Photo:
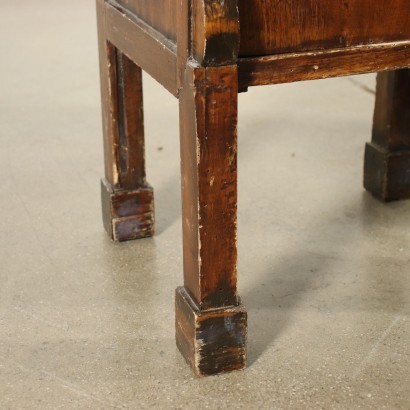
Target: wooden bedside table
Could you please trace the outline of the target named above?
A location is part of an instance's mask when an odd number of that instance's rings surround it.
[[[113,239],[121,241],[150,236],[154,231],[154,209],[153,190],[146,181],[144,158],[144,134],[141,68],[148,73],[179,99],[181,143],[184,285],[176,290],[176,338],[179,349],[198,376],[244,368],[246,360],[247,314],[237,294],[236,242],[237,208],[237,112],[238,92],[246,91],[249,86],[273,84],[379,71],[372,142],[365,147],[364,187],[383,201],[410,198],[410,2],[406,0],[288,0],[97,0],[99,35],[105,162],[105,177],[102,181],[102,197],[104,226]]]

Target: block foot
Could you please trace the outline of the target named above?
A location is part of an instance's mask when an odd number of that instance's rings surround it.
[[[367,143],[365,151],[364,184],[365,189],[372,193],[376,197],[384,201],[391,201],[410,198],[410,150],[405,150],[390,152],[383,148],[373,143]]]
[[[112,239],[116,241],[124,241],[148,237],[154,235],[154,204],[153,189],[149,186],[130,191],[122,190],[114,190],[110,183],[106,179],[102,179],[101,182],[102,207],[103,211],[103,220],[105,229]]]
[[[243,305],[200,311],[183,286],[176,289],[176,340],[179,350],[198,376],[204,376],[244,369],[246,364],[247,320],[247,314]]]

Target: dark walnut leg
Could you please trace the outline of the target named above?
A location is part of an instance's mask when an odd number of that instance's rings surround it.
[[[372,141],[366,145],[364,175],[364,187],[375,196],[385,201],[389,201],[410,198],[410,68],[395,71],[379,73],[377,81],[376,101]]]
[[[113,240],[123,241],[152,236],[154,229],[154,207],[153,190],[146,181],[145,166],[144,128],[142,82],[142,73],[140,68],[107,41],[105,37],[105,24],[103,0],[97,2],[98,13],[101,84],[105,163],[105,177],[102,181],[102,202],[104,227]]]
[[[176,332],[177,346],[197,375],[203,376],[245,368],[246,362],[247,314],[237,295],[237,249],[236,244],[237,222],[237,105],[238,83],[236,66],[200,68],[187,66],[184,82],[180,97],[181,154],[182,168],[183,240],[184,286],[176,290]]]

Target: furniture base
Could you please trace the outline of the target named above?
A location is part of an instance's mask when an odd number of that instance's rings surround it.
[[[176,289],[176,341],[179,349],[187,362],[198,376],[205,376],[225,372],[244,369],[246,364],[247,320],[247,314],[243,305],[200,311],[183,286]]]
[[[391,201],[410,198],[410,150],[405,150],[390,152],[388,150],[371,143],[367,143],[365,151],[364,182],[364,187],[376,197],[384,201]]]
[[[247,315],[237,296],[237,151],[238,93],[252,86],[379,72],[372,140],[366,147],[365,188],[384,201],[410,197],[410,35],[408,0],[371,0],[317,1],[293,0],[288,2],[273,0],[193,0],[189,1],[97,0],[98,14],[105,161],[105,176],[112,186],[103,181],[104,227],[115,240],[128,240],[152,235],[154,218],[152,189],[146,185],[142,80],[141,70],[145,71],[179,99],[181,164],[184,287],[176,290],[176,335],[178,347],[197,375],[203,376],[245,368],[246,362]]]
[[[101,179],[101,189],[103,216],[104,228],[114,241],[124,241],[148,237],[154,235],[154,199],[152,187],[146,186],[133,191],[121,190],[114,190],[112,186],[106,179]]]

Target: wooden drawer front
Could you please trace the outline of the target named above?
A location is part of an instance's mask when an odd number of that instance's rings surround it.
[[[410,40],[410,0],[251,0],[239,0],[239,5],[241,28],[241,42],[240,55],[249,56],[266,55],[287,52],[312,50],[405,40]]]
[[[117,2],[148,23],[157,30],[161,32],[164,36],[176,42],[176,36],[177,20],[176,16],[177,4],[177,0],[117,0]]]

